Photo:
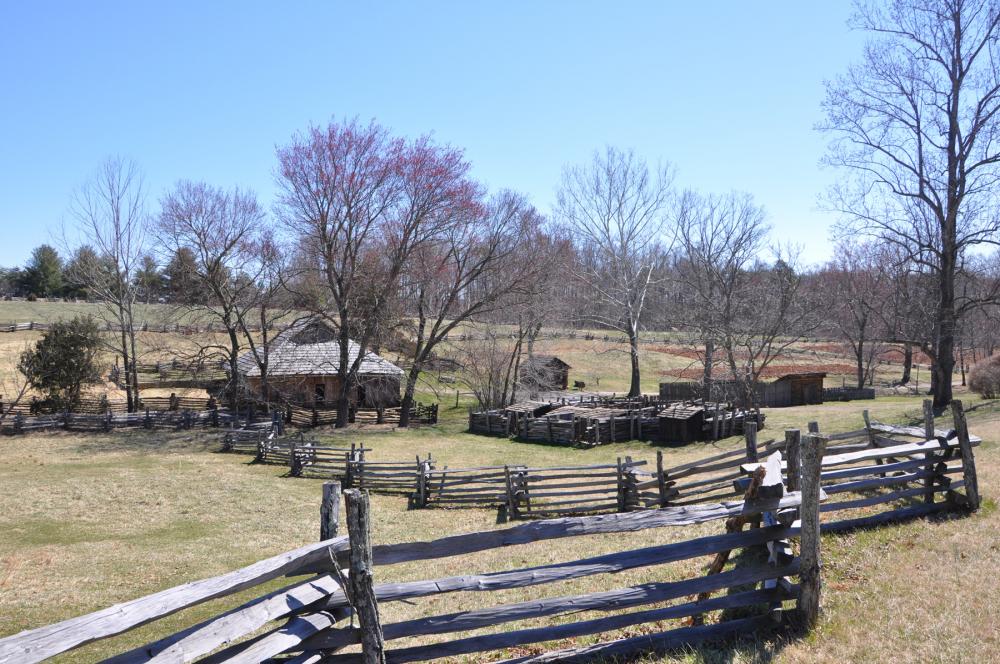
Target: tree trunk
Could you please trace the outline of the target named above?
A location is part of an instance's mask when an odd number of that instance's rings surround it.
[[[133,398],[133,381],[132,383],[133,370],[129,363],[130,354],[124,323],[121,329],[121,348],[123,361],[125,392],[126,390],[127,411],[130,413],[135,412],[136,405]]]
[[[903,385],[907,385],[911,379],[911,372],[913,361],[913,349],[911,344],[907,343],[904,346],[903,371],[900,382]]]
[[[703,393],[705,400],[710,399],[711,391],[714,354],[714,342],[711,340],[705,340],[704,370],[703,375]]]
[[[865,378],[864,345],[864,341],[859,341],[856,347],[856,367],[857,385],[858,389],[864,388]]]
[[[940,302],[937,325],[938,333],[934,372],[934,408],[943,408],[950,404],[952,397],[952,380],[955,362],[954,352],[955,346],[956,316],[954,298],[954,282],[955,262],[953,252],[947,249],[948,240],[945,239],[946,248],[942,255],[940,294]]]
[[[422,368],[422,362],[415,360],[408,374],[401,405],[399,424],[399,428],[407,428],[409,424],[410,412],[414,400],[415,386]]]
[[[343,428],[349,425],[350,397],[350,391],[347,385],[349,381],[345,379],[339,392],[337,398],[337,415],[335,425],[336,428]]]
[[[634,323],[630,323],[628,331],[630,350],[631,376],[629,394],[626,396],[633,397],[641,396],[639,358],[639,344],[638,331]]]

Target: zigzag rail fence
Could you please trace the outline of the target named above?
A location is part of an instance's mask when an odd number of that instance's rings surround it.
[[[371,460],[363,448],[326,446],[315,440],[258,438],[256,450],[250,444],[242,451],[255,453],[258,461],[288,466],[290,475],[339,479],[345,486],[410,496],[412,508],[499,508],[502,518],[521,519],[690,506],[736,499],[743,495],[760,456],[782,450],[789,458],[785,466],[799,464],[801,432],[790,429],[782,441],[768,440],[758,445],[756,428],[751,422],[745,430],[745,449],[732,450],[666,469],[662,450],[657,452],[654,468],[646,460],[618,459],[616,463],[541,468],[520,464],[459,468],[440,467],[440,460],[416,457],[414,461]],[[827,436],[822,479],[826,492],[838,499],[824,505],[823,513],[891,506],[887,516],[875,515],[876,520],[927,514],[968,504],[978,508],[977,490],[973,448],[981,443],[980,438],[969,435],[961,402],[956,402],[952,430],[936,429],[933,412],[926,407],[924,428],[894,426],[870,421],[864,411],[865,428]],[[895,506],[922,497],[922,504]],[[810,423],[809,434],[819,434],[818,427]]]
[[[348,536],[338,536],[336,517],[339,486],[325,491],[321,514],[321,540],[230,573],[172,588],[89,614],[0,639],[0,662],[35,662],[132,629],[209,600],[220,598],[283,577],[309,575],[187,628],[111,658],[114,663],[158,661],[187,662],[412,662],[498,651],[527,644],[601,634],[608,638],[597,644],[514,658],[508,662],[594,661],[611,657],[688,647],[706,641],[782,628],[786,614],[795,612],[810,625],[819,609],[819,557],[818,516],[822,495],[818,484],[819,454],[805,452],[800,492],[787,492],[782,484],[780,451],[756,475],[743,500],[690,507],[668,507],[649,511],[537,521],[494,530],[454,535],[430,541],[373,546],[367,491],[346,490]],[[635,533],[654,528],[680,527],[726,519],[726,533],[531,567],[376,584],[380,569],[399,563],[453,558],[487,550],[594,534]],[[729,560],[731,552],[768,550],[767,563],[754,553],[745,564],[713,567],[708,574],[629,587],[558,596],[433,615],[411,600],[471,591],[487,592],[532,587],[587,577],[610,581],[618,571],[664,566],[706,556]],[[378,606],[387,602],[408,602],[416,615],[383,624]],[[569,620],[545,626],[519,626],[501,633],[469,634],[499,625],[561,616]],[[651,633],[623,638],[617,629],[654,624]],[[407,645],[406,638],[445,635],[444,641]],[[695,624],[664,629],[664,621],[692,619]],[[574,618],[581,611],[602,611],[605,616],[580,620]],[[743,525],[759,519],[768,525],[743,532]],[[800,555],[795,557],[789,540],[800,537]],[[809,438],[817,452],[823,441]],[[343,651],[360,643],[360,653]],[[398,647],[386,648],[386,643],[404,640]],[[705,614],[718,618],[706,625]],[[744,618],[730,616],[736,608]]]
[[[86,615],[0,639],[0,662],[35,662],[123,632],[209,600],[221,598],[284,576],[309,575],[180,631],[111,658],[114,663],[157,661],[260,662],[412,662],[489,652],[560,639],[607,633],[607,641],[514,658],[506,662],[582,662],[690,647],[701,642],[783,628],[791,611],[808,627],[815,624],[820,606],[820,531],[876,525],[946,509],[976,509],[980,502],[972,447],[979,441],[969,435],[961,402],[953,404],[954,429],[938,430],[928,407],[923,428],[891,426],[867,421],[864,430],[822,437],[813,423],[805,435],[791,429],[764,462],[742,460],[732,489],[745,492],[742,500],[661,507],[657,509],[534,521],[490,531],[454,535],[431,541],[373,546],[367,492],[345,490],[349,536],[337,536],[340,483],[324,484],[320,541],[210,579],[188,583]],[[389,583],[375,583],[380,568],[397,563],[440,560],[497,548],[592,534],[635,533],[648,529],[698,524],[724,519],[726,533],[531,567]],[[575,595],[545,597],[515,603],[430,615],[411,602],[417,615],[383,625],[378,604],[467,591],[493,591],[534,586],[668,564],[711,555],[707,575]],[[859,518],[821,522],[826,514],[920,497],[923,503]],[[468,632],[508,623],[560,616],[574,621],[481,635]],[[435,635],[454,635],[443,641],[386,648],[386,642]],[[767,550],[767,562],[754,562],[734,564],[733,552]],[[832,502],[826,496],[885,488],[891,493]],[[701,465],[728,474],[733,456],[718,455]],[[642,636],[622,637],[615,630],[653,623],[657,626]],[[665,620],[689,619],[689,625],[661,631]],[[572,620],[581,610],[606,612],[603,617]],[[700,466],[689,464],[673,468],[675,478]],[[759,450],[750,436],[744,454],[757,457]],[[715,622],[705,623],[708,613],[719,615]],[[790,543],[800,538],[798,557]],[[898,487],[917,482],[922,484],[909,490]],[[360,643],[361,652],[343,652]]]

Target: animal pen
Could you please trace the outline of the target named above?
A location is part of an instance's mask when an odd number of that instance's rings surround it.
[[[469,433],[497,436],[508,436],[527,441],[586,447],[631,440],[647,440],[667,442],[689,442],[695,440],[714,440],[744,433],[745,423],[752,422],[759,429],[764,426],[765,417],[763,413],[736,408],[729,404],[696,402],[666,402],[651,398],[625,399],[606,398],[565,403],[522,402],[503,409],[470,412],[468,426]]]

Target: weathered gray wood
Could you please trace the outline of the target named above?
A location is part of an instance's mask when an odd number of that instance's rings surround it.
[[[739,634],[755,634],[772,626],[768,617],[753,617],[739,619],[708,625],[684,627],[660,633],[642,635],[593,645],[548,652],[540,655],[533,655],[507,660],[499,664],[546,664],[554,662],[569,664],[616,661],[624,657],[629,657],[642,653],[663,653],[680,648],[688,647],[707,641],[727,638]]]
[[[963,474],[966,495],[969,509],[975,511],[979,509],[980,503],[977,474],[973,452],[973,443],[969,434],[962,402],[958,400],[953,400],[951,406],[955,428],[957,433],[962,460]]]
[[[674,606],[547,627],[534,628],[449,641],[430,645],[390,650],[390,661],[400,664],[495,650],[533,643],[583,636],[645,623],[685,617],[702,610],[716,610],[746,606],[767,601],[778,594],[766,591],[751,591],[697,602],[691,602]],[[591,661],[595,658],[607,662],[607,650],[614,645],[619,649],[615,654],[620,656],[628,653],[656,648],[645,645],[625,650],[618,640],[587,648],[601,648],[600,655],[591,654],[587,659],[580,659],[584,655],[570,651],[556,651],[561,654],[554,659],[548,658],[549,653],[533,657],[507,661]],[[689,645],[699,640],[691,638],[699,628],[690,627],[645,637],[636,637],[641,641],[658,640],[666,636],[680,632],[685,636],[675,643]],[[717,636],[722,633],[729,633],[731,623],[743,623],[742,619],[710,626],[708,634]],[[353,655],[333,655],[326,660],[332,664],[342,664],[359,661]],[[725,630],[717,629],[726,626]]]
[[[456,591],[490,591],[539,585],[605,573],[610,573],[673,562],[716,553],[720,551],[762,545],[768,541],[794,536],[798,530],[782,526],[706,537],[674,543],[618,552],[590,558],[517,570],[399,583],[381,584],[375,588],[378,602],[396,601]],[[348,605],[343,592],[338,590],[320,605],[327,610]]]
[[[785,449],[787,460],[787,486],[790,491],[799,491],[801,484],[800,480],[801,466],[801,437],[799,429],[785,430]]]
[[[133,664],[154,661],[188,662],[253,631],[300,608],[324,598],[339,587],[336,581],[327,574],[302,583],[291,585],[250,601],[238,607],[157,641],[134,649],[105,660],[103,664]]]
[[[758,460],[757,441],[757,424],[754,422],[747,422],[744,427],[745,431],[744,436],[745,436],[746,458],[747,462],[753,462]]]
[[[306,639],[334,626],[337,619],[334,613],[326,612],[317,612],[294,616],[280,628],[232,646],[201,660],[200,664],[258,664],[280,653],[295,649]]]
[[[898,435],[914,437],[920,439],[924,439],[924,432],[922,427],[917,427],[892,425],[876,422],[872,422],[871,426],[873,430],[892,435]],[[952,432],[942,429],[935,429],[935,437],[947,438]],[[980,437],[970,434],[970,440],[975,445],[982,442]]]
[[[664,509],[582,517],[569,517],[531,522],[504,529],[476,532],[450,536],[430,541],[374,546],[373,552],[376,565],[381,565],[449,557],[506,546],[524,544],[544,540],[587,535],[632,532],[661,527],[691,525],[744,514],[745,504],[742,500],[693,506],[671,506]],[[762,511],[784,509],[798,506],[801,498],[799,493],[789,493],[780,499],[761,502],[755,509]],[[296,573],[329,572],[329,563],[296,569]]]
[[[828,512],[872,506],[915,496],[923,496],[926,491],[922,486],[916,488],[908,489],[852,500],[828,503],[824,503],[821,507],[821,512]],[[943,492],[960,488],[965,484],[961,480],[948,487],[935,487],[934,492]]]
[[[677,477],[681,472],[694,469],[698,469],[703,466],[711,463],[725,459],[731,459],[745,456],[745,450],[733,450],[676,466],[665,471],[671,479]],[[737,462],[742,464],[742,461]]]
[[[924,423],[924,436],[925,440],[929,440],[935,437],[935,428],[933,406],[933,401],[929,399],[925,399],[922,404]],[[926,503],[934,503],[934,479],[931,475],[924,479],[925,490],[924,499]],[[933,453],[928,453],[924,455],[927,462],[926,470],[932,474],[936,457]]]
[[[809,434],[802,439],[801,450],[801,465],[802,501],[800,509],[801,530],[800,535],[800,596],[798,602],[798,608],[808,629],[814,627],[819,616],[821,583],[820,574],[820,473],[825,441],[816,434]]]
[[[880,513],[872,516],[827,522],[822,524],[822,531],[832,533],[843,532],[861,528],[865,528],[903,521],[950,510],[952,506],[944,502],[929,504],[920,504]]]
[[[368,494],[355,489],[345,491],[348,527],[350,539],[350,564],[349,583],[352,605],[358,617],[362,638],[362,663],[367,664],[385,664],[386,659],[384,642],[373,577],[374,565],[371,540],[370,508]]]
[[[23,662],[36,662],[96,640],[121,633],[205,601],[238,592],[286,574],[298,573],[301,568],[311,566],[329,557],[328,550],[331,546],[336,551],[347,550],[347,537],[307,545],[223,575],[190,583],[126,602],[89,614],[32,630],[28,630],[0,640],[0,661]]]
[[[267,595],[265,601],[255,601],[199,624],[196,628],[178,633],[180,637],[169,643],[161,641],[109,660],[115,664],[123,664],[127,662],[190,662],[261,628],[270,622],[327,597],[340,587],[333,577],[325,575]]]
[[[516,621],[574,612],[619,610],[656,603],[705,592],[746,585],[797,573],[797,564],[776,567],[761,565],[736,569],[715,575],[698,577],[682,581],[652,583],[634,587],[590,594],[547,598],[400,622],[384,625],[384,633],[387,640],[471,630]],[[676,613],[670,617],[681,617],[697,612],[767,601],[773,598],[772,593],[752,592],[733,595],[735,604],[703,602],[699,605],[692,604],[669,608]],[[337,630],[322,633],[301,644],[304,650],[340,648],[360,641],[360,636],[356,630]],[[626,625],[647,622],[647,618],[619,625],[613,622],[617,618],[630,618],[625,616],[598,619],[596,631],[579,631],[575,636],[612,630]],[[388,658],[395,662],[394,651],[389,651]]]
[[[896,457],[913,457],[924,453],[960,447],[957,441],[949,441],[945,443],[939,440],[931,440],[923,442],[917,442],[876,449],[868,449],[852,452],[825,456],[822,460],[822,467],[825,468],[857,462]],[[749,474],[762,464],[741,464],[742,472]],[[970,448],[976,445],[975,440],[970,440]]]
[[[340,507],[341,484],[337,480],[323,483],[322,494],[322,498],[320,514],[320,540],[326,540],[336,536],[338,531]]]

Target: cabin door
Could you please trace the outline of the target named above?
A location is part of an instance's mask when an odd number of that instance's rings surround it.
[[[321,407],[325,402],[325,383],[317,383],[314,387],[314,404]]]

